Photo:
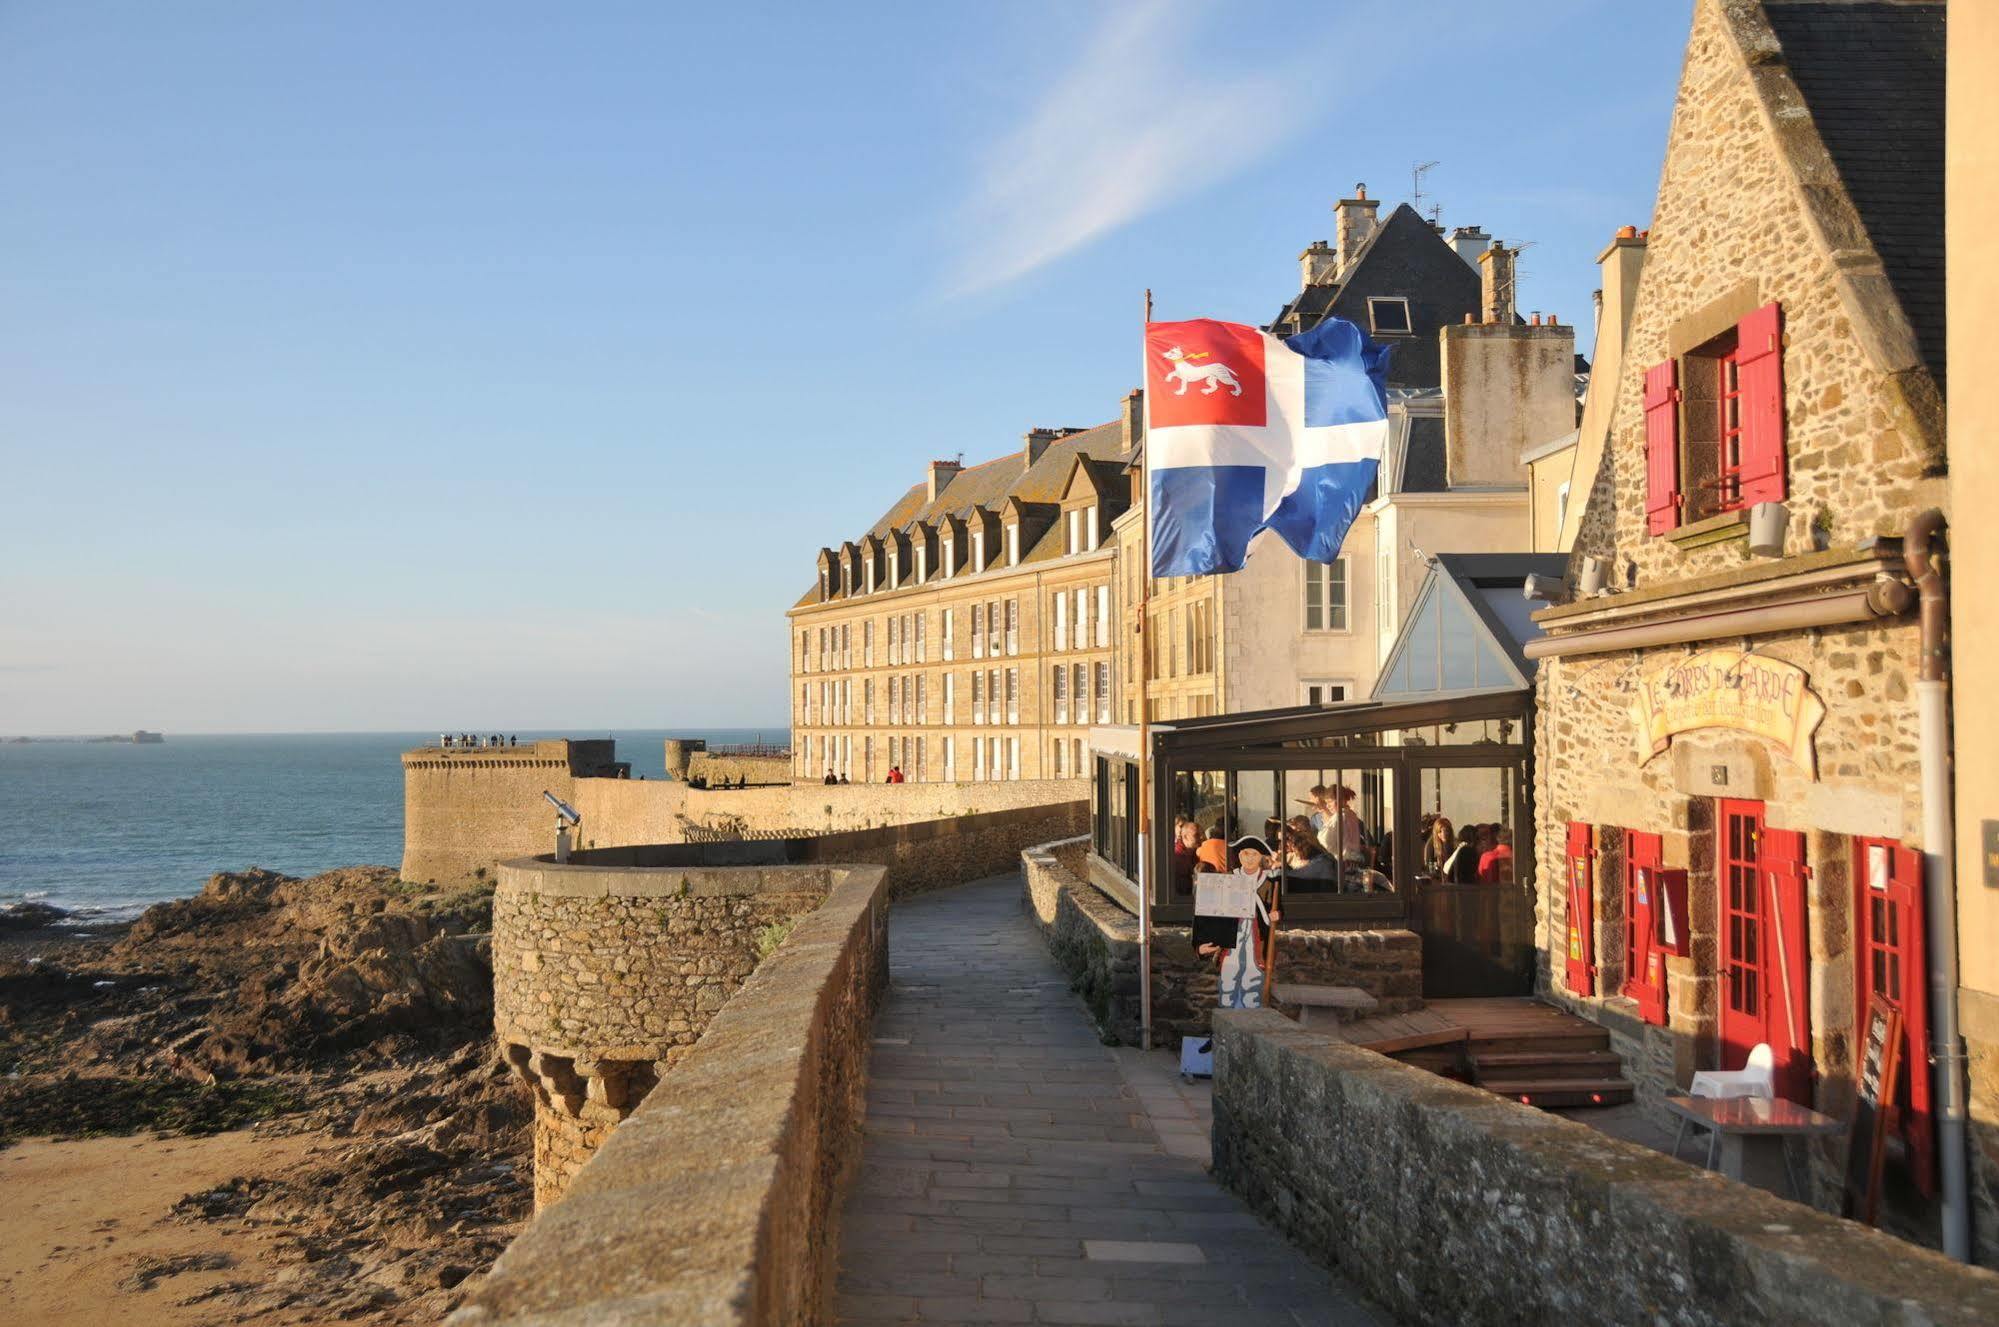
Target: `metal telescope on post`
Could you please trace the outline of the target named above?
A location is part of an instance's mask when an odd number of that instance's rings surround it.
[[[568,862],[572,846],[572,829],[580,828],[581,816],[575,809],[551,792],[544,790],[543,796],[556,811],[558,818],[554,859],[560,865]]]

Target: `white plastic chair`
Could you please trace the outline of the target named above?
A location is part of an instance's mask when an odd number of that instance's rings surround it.
[[[1748,1097],[1774,1098],[1774,1052],[1767,1043],[1759,1043],[1749,1051],[1744,1068],[1737,1070],[1698,1071],[1693,1076],[1689,1090],[1689,1096],[1713,1099]],[[1710,1130],[1707,1166],[1712,1170],[1719,1136],[1717,1131]],[[1678,1157],[1688,1120],[1682,1116],[1676,1134],[1673,1155]]]

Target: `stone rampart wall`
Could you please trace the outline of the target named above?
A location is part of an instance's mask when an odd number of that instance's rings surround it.
[[[401,757],[405,784],[403,878],[442,885],[469,885],[508,858],[551,850],[555,815],[542,795],[545,790],[569,801],[581,776],[609,766],[616,756],[612,742],[571,740],[542,740],[522,747],[448,750],[429,748],[407,752]]]
[[[1128,1045],[1140,1040],[1139,928],[1137,919],[1088,882],[1088,840],[1082,837],[1034,846],[1021,854],[1025,906],[1104,1033]],[[1421,940],[1413,931],[1282,927],[1278,937],[1276,1004],[1283,1009],[1283,981],[1360,987],[1380,1000],[1379,1012],[1396,1012],[1421,1007]],[[1154,930],[1152,963],[1154,1034],[1159,1041],[1207,1033],[1217,994],[1216,965],[1195,954],[1188,926],[1163,926]]]
[[[884,870],[864,866],[794,874],[764,870],[714,871],[702,877],[725,897],[724,877],[744,876],[788,894],[801,877],[830,882],[830,890],[711,1021],[699,1041],[575,1176],[563,1201],[538,1216],[449,1321],[456,1327],[595,1322],[642,1327],[705,1327],[709,1324],[797,1324],[829,1321],[835,1221],[844,1184],[858,1150],[872,1022],[887,985],[887,890]]]
[[[639,869],[525,859],[502,864],[494,901],[495,1034],[502,1053],[533,1086],[536,1097],[536,1205],[554,1202],[606,1135],[691,1048],[712,1019],[801,916],[819,905],[831,873],[817,868],[763,870]]]
[[[1688,1327],[1735,1327],[1739,1324],[1916,1322],[1961,1326],[1999,1321],[1999,1277],[1592,1130],[1353,1046],[1265,1011],[1240,1011],[1215,1017],[1214,1174],[1303,1247],[1350,1278],[1401,1321],[1445,1326],[1539,1322],[1670,1322]]]
[[[761,784],[788,785],[793,781],[790,758],[786,756],[759,757],[709,753],[704,751],[691,753],[688,764],[689,778],[700,778],[711,784],[724,780],[733,781],[740,778],[752,786]]]

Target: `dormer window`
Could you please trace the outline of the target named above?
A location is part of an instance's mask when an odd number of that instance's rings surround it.
[[[1093,505],[1087,509],[1086,521],[1087,533],[1087,548],[1092,551],[1099,549],[1100,543],[1099,506]]]
[[[1371,296],[1366,299],[1371,332],[1378,335],[1410,335],[1413,331],[1413,325],[1407,297]]]
[[[1072,509],[1066,513],[1065,530],[1065,554],[1073,554],[1083,551],[1083,538],[1082,509]]]
[[[1018,565],[1020,558],[1020,529],[1018,521],[1007,525],[1007,557],[1009,566]]]
[[[865,565],[865,592],[871,594],[875,592],[876,586],[876,567],[871,555]]]
[[[890,589],[898,588],[900,584],[899,551],[892,547],[888,554],[888,585]]]
[[[919,585],[925,583],[928,578],[927,548],[923,543],[919,543],[915,551],[916,567],[916,581]]]
[[[984,530],[974,532],[972,536],[974,568],[975,572],[983,572],[987,566]]]
[[[942,540],[942,578],[949,579],[953,573],[955,565],[955,539],[947,537]]]
[[[830,578],[828,572],[822,568],[820,576],[820,590],[822,602],[830,598]]]

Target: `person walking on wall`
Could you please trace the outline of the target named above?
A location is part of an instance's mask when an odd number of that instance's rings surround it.
[[[892,765],[887,776],[887,782],[891,784],[901,784],[905,782],[905,776],[898,765]]]
[[[832,786],[837,785],[838,780],[832,770],[828,769],[822,782],[826,785]]]

